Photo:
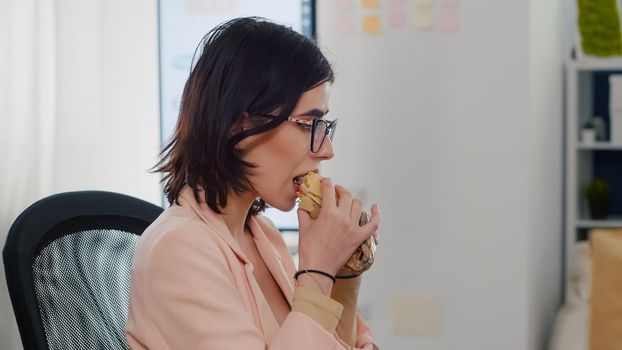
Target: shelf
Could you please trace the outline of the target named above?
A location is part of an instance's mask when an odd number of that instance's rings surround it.
[[[622,141],[617,140],[601,141],[586,143],[580,141],[582,126],[587,116],[597,115],[595,110],[607,110],[604,86],[607,76],[613,72],[622,72],[622,55],[614,58],[600,58],[588,57],[577,60],[566,60],[565,65],[565,85],[564,98],[565,102],[564,175],[564,280],[566,299],[570,296],[569,282],[572,278],[571,272],[573,252],[575,242],[589,238],[589,232],[593,229],[605,229],[622,228],[622,216],[618,207],[614,208],[613,214],[606,219],[598,220],[590,220],[588,206],[581,192],[583,187],[582,182],[598,177],[606,177],[603,173],[608,174],[615,170],[610,176],[612,180],[620,178],[616,170],[620,162],[618,157],[622,154]],[[614,158],[615,162],[610,162],[615,169],[603,168],[601,163],[605,160],[609,162],[609,158]]]
[[[594,220],[586,219],[577,221],[576,226],[578,228],[582,228],[586,229],[593,228],[622,228],[622,217],[611,217],[611,218],[600,220]]]
[[[580,60],[572,60],[568,61],[568,65],[580,71],[608,70],[622,70],[622,57],[617,57],[613,58],[588,58]]]
[[[622,151],[622,144],[612,144],[608,142],[595,142],[597,143],[590,144],[586,144],[580,143],[575,146],[579,150],[603,150]]]

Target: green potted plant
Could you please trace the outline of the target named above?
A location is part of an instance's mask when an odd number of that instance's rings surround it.
[[[584,54],[602,57],[622,55],[622,37],[620,27],[619,6],[617,0],[578,0],[578,22],[579,32],[581,36],[581,47]]]
[[[589,183],[585,185],[583,191],[584,195],[588,201],[590,213],[590,217],[593,219],[602,219],[606,218],[609,207],[610,186],[604,179],[596,178]]]

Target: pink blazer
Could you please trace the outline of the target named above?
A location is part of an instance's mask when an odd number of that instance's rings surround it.
[[[204,203],[196,203],[190,188],[186,187],[179,198],[180,205],[172,205],[144,232],[137,244],[133,261],[129,311],[126,335],[131,349],[233,349],[237,350],[280,349],[294,350],[351,349],[335,334],[331,334],[304,313],[291,311],[280,328],[253,274],[253,267],[230,234],[224,220]],[[265,217],[250,218],[249,225],[259,252],[291,306],[294,293],[293,277],[295,270],[293,260],[278,230]],[[370,329],[357,314],[357,349],[376,349]]]

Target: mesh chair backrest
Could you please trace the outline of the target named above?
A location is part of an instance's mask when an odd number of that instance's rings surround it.
[[[132,257],[134,246],[139,236],[133,233],[117,229],[105,228],[128,226],[123,222],[131,219],[119,217],[115,218],[77,218],[64,223],[56,227],[53,236],[60,237],[51,242],[40,251],[33,264],[33,277],[37,301],[49,349],[128,349],[124,334],[127,317]],[[100,220],[99,229],[81,230],[80,226],[93,226],[93,220]]]
[[[163,212],[162,208],[136,198],[116,193],[99,191],[81,191],[57,194],[40,200],[24,210],[11,226],[3,252],[4,267],[7,284],[24,349],[128,349],[124,334],[127,317],[133,251],[140,234]]]

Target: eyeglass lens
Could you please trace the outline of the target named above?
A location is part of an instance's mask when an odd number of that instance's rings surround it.
[[[320,150],[327,135],[332,142],[336,127],[336,120],[332,122],[327,121],[322,119],[315,119],[313,122],[313,127],[311,147],[312,152],[316,153]]]
[[[324,121],[315,119],[317,120],[314,120],[314,132],[312,146],[312,151],[314,152],[318,152],[321,147],[323,142],[326,135],[327,125]]]

